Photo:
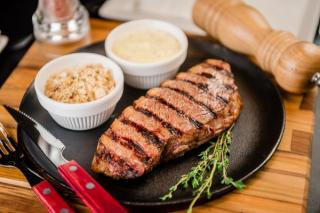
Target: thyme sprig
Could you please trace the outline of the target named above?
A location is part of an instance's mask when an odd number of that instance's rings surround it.
[[[232,142],[232,135],[231,131],[233,126],[218,136],[217,141],[211,142],[209,147],[205,150],[201,152],[199,156],[201,160],[196,166],[192,167],[190,172],[181,176],[180,180],[174,185],[170,188],[168,193],[160,198],[162,201],[167,200],[172,198],[175,191],[180,187],[188,188],[190,184],[193,189],[197,189],[194,192],[194,198],[190,204],[187,212],[191,213],[193,207],[196,202],[202,195],[206,195],[209,200],[213,193],[212,189],[213,179],[214,175],[217,173],[221,174],[221,184],[229,185],[233,185],[236,189],[242,189],[246,186],[239,180],[235,181],[227,175],[227,169],[229,165],[229,158],[228,158],[230,151],[229,146]]]

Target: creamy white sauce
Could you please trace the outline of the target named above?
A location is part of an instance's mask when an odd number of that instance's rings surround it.
[[[133,62],[146,63],[159,61],[167,59],[175,55],[181,48],[180,44],[176,38],[172,35],[164,31],[151,29],[143,29],[139,30],[134,30],[122,33],[113,43],[112,46],[112,50],[117,56],[129,61]]]

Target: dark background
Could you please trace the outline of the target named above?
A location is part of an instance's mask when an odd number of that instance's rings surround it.
[[[1,33],[9,37],[9,42],[7,46],[4,51],[0,55],[0,88],[6,79],[17,64],[26,52],[32,43],[34,39],[33,37],[32,16],[38,5],[38,0],[0,0],[0,27]],[[80,0],[84,6],[88,9],[91,17],[98,17],[97,12],[99,8],[105,0]]]

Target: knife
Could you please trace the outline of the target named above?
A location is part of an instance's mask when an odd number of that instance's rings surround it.
[[[24,175],[28,181],[34,192],[40,200],[50,213],[75,213],[49,182],[45,180],[38,174],[30,168],[26,162],[26,159],[23,151],[20,146],[16,142],[8,133],[0,121],[0,152],[2,156],[0,158],[0,164],[5,165],[14,166],[19,169]]]
[[[14,108],[4,105],[5,108],[17,122],[22,129],[30,138],[33,142],[37,144],[50,161],[57,167],[57,171],[64,180],[90,209],[94,213],[125,213],[128,211],[107,192],[74,160],[69,161],[62,155],[65,148],[65,145],[40,124],[24,112],[16,110]]]

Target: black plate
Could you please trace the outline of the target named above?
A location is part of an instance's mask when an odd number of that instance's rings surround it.
[[[284,128],[285,114],[280,94],[275,86],[262,71],[245,57],[235,53],[218,44],[194,38],[189,40],[189,49],[188,58],[182,67],[182,71],[206,58],[220,58],[230,63],[239,87],[244,106],[240,116],[233,130],[234,138],[231,148],[230,163],[228,174],[236,180],[240,179],[245,180],[259,169],[269,160],[279,144]],[[90,170],[91,160],[96,148],[98,138],[108,127],[113,119],[127,106],[134,100],[146,92],[125,86],[124,94],[117,106],[115,111],[109,121],[96,129],[80,132],[67,130],[57,125],[40,105],[37,98],[32,84],[21,102],[20,109],[33,117],[50,130],[53,134],[64,142],[66,146],[65,155],[68,159],[73,159],[78,162],[101,184],[115,197],[124,204],[133,206],[154,207],[160,206],[175,207],[179,204],[187,204],[192,198],[192,189],[180,190],[175,194],[173,199],[165,202],[160,201],[159,197],[167,193],[170,186],[177,182],[180,176],[188,171],[199,160],[198,155],[207,145],[200,147],[173,161],[158,166],[150,173],[135,180],[126,181],[120,180],[116,181],[102,175],[93,174]],[[61,179],[52,165],[38,152],[25,134],[19,130],[19,139],[25,146],[33,162],[43,175],[50,178],[56,183],[68,190],[66,186],[61,183]],[[104,54],[104,42],[100,42],[83,48],[78,52],[92,52]],[[232,187],[222,185],[216,180],[214,186],[214,198],[234,189]]]

